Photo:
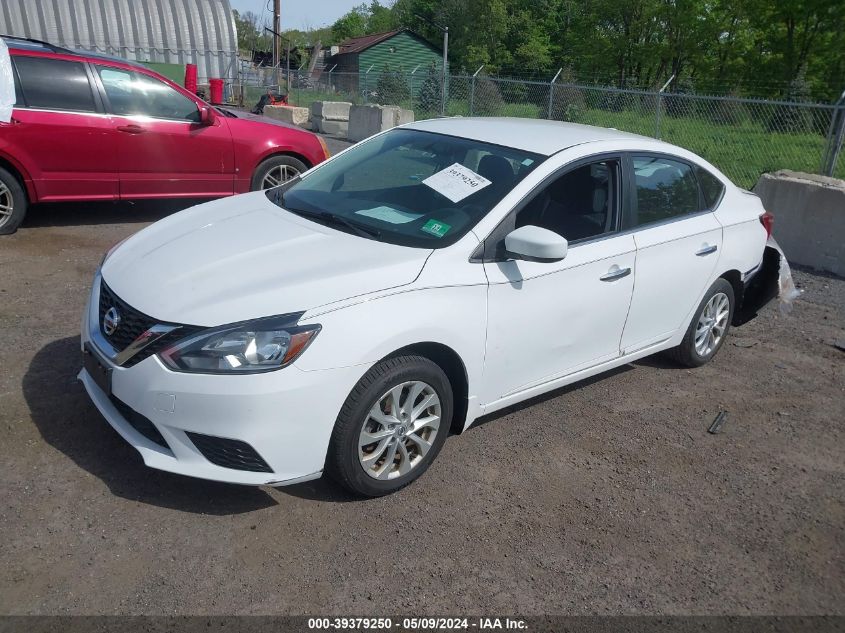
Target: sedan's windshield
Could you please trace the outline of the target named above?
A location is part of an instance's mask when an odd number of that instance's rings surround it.
[[[439,248],[455,242],[468,231],[523,178],[544,159],[540,155],[472,140],[409,129],[397,129],[356,146],[297,181],[267,192],[269,199],[288,211],[347,232],[399,245],[428,248]]]

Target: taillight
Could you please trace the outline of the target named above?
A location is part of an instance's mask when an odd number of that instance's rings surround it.
[[[765,212],[760,215],[759,219],[761,223],[765,229],[767,233],[767,238],[771,237],[773,228],[774,217],[770,212]]]

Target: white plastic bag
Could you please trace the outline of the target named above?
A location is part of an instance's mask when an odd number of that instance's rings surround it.
[[[8,124],[11,120],[13,106],[16,100],[15,93],[15,89],[11,63],[7,45],[4,40],[0,37],[0,122]]]
[[[767,245],[777,250],[780,254],[780,262],[778,280],[778,296],[779,306],[781,314],[785,315],[790,313],[793,307],[793,303],[803,292],[803,290],[796,288],[787,259],[781,248],[777,243],[773,237],[769,237]]]

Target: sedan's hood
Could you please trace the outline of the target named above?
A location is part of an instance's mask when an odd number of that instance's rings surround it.
[[[289,213],[270,202],[262,191],[203,204],[176,214],[147,227],[118,247],[103,265],[102,276],[114,293],[134,308],[161,321],[208,326],[311,309],[329,303],[410,283],[418,276],[431,251],[386,244],[329,228]]]

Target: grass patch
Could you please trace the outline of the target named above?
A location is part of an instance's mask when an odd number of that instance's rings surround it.
[[[826,142],[822,134],[777,132],[767,130],[763,121],[758,122],[745,117],[730,124],[720,124],[699,116],[672,117],[664,114],[660,126],[662,139],[701,155],[720,169],[741,187],[752,188],[763,173],[786,169],[814,173],[819,171]],[[651,137],[655,136],[655,118],[652,112],[630,110],[614,111],[597,108],[579,108],[567,112],[573,122],[618,129]],[[505,116],[529,118],[545,118],[546,109],[531,103],[511,103],[503,102],[487,108],[484,103],[473,103],[473,113],[478,116]],[[302,90],[294,89],[291,94],[291,104],[308,107],[315,100],[364,102],[359,95],[340,93],[327,90]],[[447,116],[471,116],[469,99],[449,99],[446,112]],[[255,104],[264,90],[258,88],[247,88],[247,94],[255,98],[247,99],[248,104]],[[845,178],[845,159],[840,158],[834,173],[834,177]],[[415,115],[418,120],[439,116],[439,111],[423,112],[416,108]],[[414,110],[411,102],[397,104]]]

